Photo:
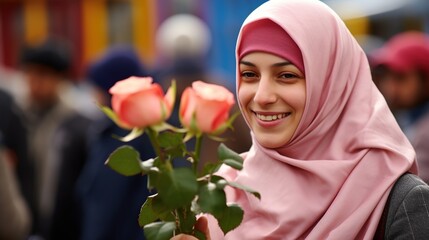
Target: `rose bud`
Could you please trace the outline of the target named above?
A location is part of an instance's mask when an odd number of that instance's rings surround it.
[[[109,93],[113,95],[111,101],[113,110],[117,115],[122,126],[122,127],[131,128],[137,127],[142,128],[160,123],[170,117],[174,104],[175,92],[172,86],[169,88],[165,96],[160,85],[156,83],[153,83],[153,79],[150,77],[133,77],[135,76],[119,81],[109,89]]]
[[[192,87],[187,87],[182,95],[179,113],[181,122],[183,126],[194,131],[197,131],[207,133],[213,133],[229,119],[229,112],[234,103],[234,95],[228,90],[225,87],[213,84],[209,84],[201,81],[196,81],[192,83]]]

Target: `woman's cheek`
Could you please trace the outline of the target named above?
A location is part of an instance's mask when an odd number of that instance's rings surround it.
[[[243,112],[244,112],[246,108],[250,103],[251,102],[254,95],[252,96],[250,87],[242,85],[238,90],[238,103],[242,111]]]

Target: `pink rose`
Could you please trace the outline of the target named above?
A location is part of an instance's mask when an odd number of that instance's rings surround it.
[[[183,93],[181,98],[180,111],[180,118],[183,126],[189,129],[198,130],[207,133],[213,133],[228,120],[230,110],[234,103],[235,103],[233,94],[228,90],[220,85],[210,84],[200,81],[196,81],[192,83],[192,87],[187,87]]]
[[[152,83],[153,79],[150,77],[130,77],[126,79],[119,81],[109,89],[109,93],[112,94],[112,106],[113,110],[117,115],[122,126],[128,128],[138,127],[141,128],[159,123],[167,119],[171,114],[174,105],[175,91],[172,86],[169,88],[165,96],[160,85],[156,83]]]

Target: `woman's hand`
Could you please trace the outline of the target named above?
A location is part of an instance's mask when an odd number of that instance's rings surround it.
[[[205,234],[206,238],[206,240],[211,240],[208,227],[208,223],[207,218],[202,216],[203,217],[198,218],[198,219],[195,225],[195,228],[199,231]],[[197,240],[199,239],[195,237],[190,235],[182,234],[178,234],[180,235],[175,236],[169,240]]]

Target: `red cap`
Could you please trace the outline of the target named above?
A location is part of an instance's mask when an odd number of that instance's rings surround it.
[[[419,70],[424,72],[429,78],[429,37],[423,33],[417,32],[405,32],[407,33],[398,34],[386,43],[383,47],[372,54],[372,62],[374,66],[384,65],[394,71],[403,72],[414,70]]]
[[[291,62],[304,74],[304,67],[302,54],[299,48],[295,42],[284,29],[279,26],[279,25],[268,19],[263,19],[253,22],[252,22],[245,26],[242,31],[241,40],[238,51],[239,60],[251,52],[261,51],[276,55]]]

